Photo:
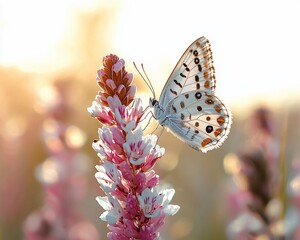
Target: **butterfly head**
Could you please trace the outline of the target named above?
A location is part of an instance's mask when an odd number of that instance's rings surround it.
[[[149,101],[149,106],[152,108],[159,104],[157,100],[154,98],[150,98]]]

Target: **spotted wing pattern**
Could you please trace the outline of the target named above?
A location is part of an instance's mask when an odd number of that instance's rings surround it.
[[[229,111],[226,107],[217,97],[198,90],[194,90],[177,97],[169,103],[166,109],[166,115],[169,119],[169,124],[166,126],[173,134],[193,148],[197,150],[201,150],[203,152],[219,147],[224,141],[226,139],[230,129],[231,121],[231,115]]]
[[[205,37],[201,37],[191,44],[182,56],[171,74],[163,90],[159,101],[159,105],[164,111],[164,116],[169,122],[164,126],[176,136],[193,148],[205,152],[211,150],[220,146],[228,136],[232,122],[230,112],[224,104],[215,95],[215,90],[216,82],[211,50],[209,42]]]
[[[213,94],[215,89],[215,83],[216,85],[213,63],[212,54],[209,41],[205,37],[201,37],[195,41],[189,46],[180,59],[171,74],[163,89],[159,102],[160,106],[166,106],[172,99],[185,93],[196,89],[198,90],[205,91],[209,94]]]

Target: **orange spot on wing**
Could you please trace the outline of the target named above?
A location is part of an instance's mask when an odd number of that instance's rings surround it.
[[[204,73],[204,77],[206,80],[209,76],[209,75],[208,71],[205,71]]]
[[[204,86],[206,88],[210,88],[210,81],[206,80],[208,81],[205,81]]]
[[[209,63],[211,62],[207,61],[204,63],[205,68],[208,68],[209,67]]]
[[[216,104],[215,109],[219,114],[222,109],[218,104],[217,106]]]
[[[223,129],[219,128],[215,130],[217,131],[214,132],[214,134],[216,138],[219,134],[220,136],[220,133],[223,131],[221,130]]]
[[[218,117],[217,121],[220,126],[224,124],[225,120],[224,117],[220,116],[221,117]]]
[[[205,139],[201,142],[201,146],[204,147],[213,141],[212,140],[211,138],[207,138]]]

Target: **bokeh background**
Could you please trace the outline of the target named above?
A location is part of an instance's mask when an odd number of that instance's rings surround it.
[[[262,107],[271,112],[276,123],[275,128],[278,134],[287,137],[284,152],[288,179],[292,170],[292,162],[300,156],[299,148],[300,88],[299,63],[300,49],[299,16],[300,0],[276,1],[201,1],[192,0],[178,1],[146,1],[64,0],[40,1],[0,0],[0,6],[0,144],[0,239],[24,239],[24,223],[30,214],[45,204],[45,195],[48,190],[40,176],[42,164],[55,152],[48,140],[49,120],[61,123],[67,132],[63,140],[72,155],[74,151],[80,159],[79,172],[85,183],[73,183],[84,189],[76,204],[76,209],[84,219],[96,228],[100,239],[106,239],[107,225],[98,218],[103,211],[94,199],[101,194],[94,177],[95,169],[98,159],[91,146],[93,139],[97,138],[98,123],[90,117],[86,110],[91,104],[98,90],[95,77],[103,56],[112,52],[125,60],[127,71],[134,73],[138,96],[142,98],[146,107],[151,93],[134,68],[132,62],[143,63],[158,95],[179,58],[190,43],[200,36],[206,36],[211,42],[214,58],[217,82],[216,94],[230,107],[233,115],[233,123],[230,135],[221,148],[204,154],[193,150],[165,131],[159,140],[159,144],[166,148],[166,154],[156,166],[161,182],[172,185],[177,190],[172,202],[181,206],[180,212],[169,219],[161,231],[164,239],[226,239],[226,228],[229,222],[227,202],[228,186],[231,180],[224,170],[223,163],[224,157],[248,147],[251,136],[249,129],[255,110]],[[148,129],[150,133],[155,126],[153,121]],[[282,130],[285,122],[287,127]]]

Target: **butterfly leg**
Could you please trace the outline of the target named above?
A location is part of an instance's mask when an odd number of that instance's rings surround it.
[[[150,110],[150,112],[148,112],[146,116],[142,121],[146,119],[148,117],[149,113],[151,113],[151,117],[149,118],[148,122],[144,128],[142,129],[143,131],[148,127],[153,116],[153,114]]]
[[[154,145],[153,149],[155,149],[159,139],[163,133],[165,128],[163,127],[160,133],[157,138],[156,144]],[[159,127],[157,126],[155,130]]]
[[[149,125],[152,118],[152,116],[155,120],[156,118],[152,111],[149,111],[146,115],[141,121],[140,119],[140,122],[144,121],[148,116],[150,113],[151,115],[151,116],[148,121],[148,122],[144,128],[142,130],[144,131]],[[158,128],[159,124],[159,122],[154,130],[153,130],[151,134],[153,134]]]
[[[141,122],[145,120],[151,112],[152,117],[153,115],[152,111],[149,111],[148,109],[148,112],[144,117],[144,115],[147,110],[147,109],[145,109],[143,113],[142,119],[139,121]],[[148,107],[147,106],[147,108],[148,108]]]

